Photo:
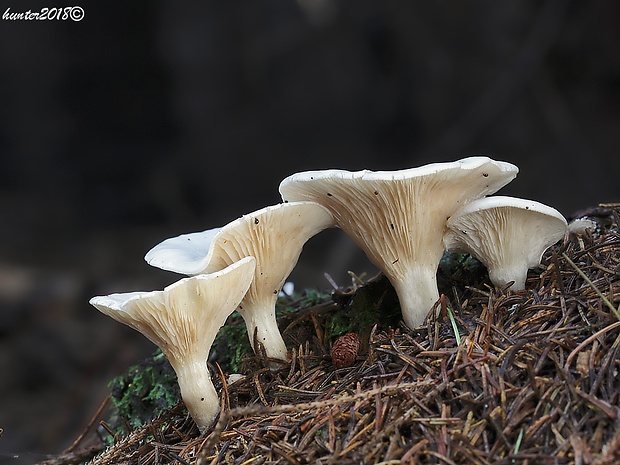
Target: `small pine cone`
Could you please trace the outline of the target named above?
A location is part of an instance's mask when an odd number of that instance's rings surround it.
[[[358,334],[352,332],[343,335],[336,339],[336,340],[333,344],[331,353],[333,365],[337,368],[343,368],[352,366],[355,362],[360,346],[360,339]]]

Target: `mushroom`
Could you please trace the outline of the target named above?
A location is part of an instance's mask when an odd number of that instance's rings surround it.
[[[592,231],[596,230],[597,226],[596,222],[588,218],[582,217],[584,218],[577,218],[572,220],[568,225],[568,231],[572,234],[581,235],[585,234],[587,230],[592,230]]]
[[[448,230],[444,237],[444,244],[447,250],[460,250],[470,253],[487,267],[491,281],[497,287],[502,287],[513,280],[512,290],[524,289],[528,270],[540,264],[543,254],[549,247],[563,238],[567,230],[567,221],[557,210],[535,201],[503,196],[494,196],[473,201],[456,212],[449,218],[447,224]]]
[[[423,323],[425,317],[439,298],[436,280],[436,272],[443,253],[442,239],[447,218],[460,207],[473,200],[495,192],[513,179],[519,171],[517,167],[508,163],[494,161],[486,157],[470,157],[456,162],[431,164],[417,168],[395,171],[361,171],[329,170],[297,173],[283,180],[279,187],[282,198],[287,201],[311,200],[325,206],[334,216],[337,226],[343,230],[363,249],[371,262],[384,272],[391,282],[398,295],[405,323],[413,328]]]
[[[191,416],[202,431],[212,424],[219,411],[220,403],[207,366],[210,349],[218,331],[246,293],[254,276],[256,260],[252,257],[246,257],[218,272],[182,279],[161,291],[124,293],[93,297],[89,302],[104,314],[140,332],[160,348],[176,372],[183,400]]]
[[[245,321],[251,345],[256,353],[255,338],[262,343],[267,357],[287,361],[287,350],[277,325],[275,310],[276,301],[284,283],[299,259],[303,246],[308,239],[324,229],[335,226],[331,215],[324,207],[312,202],[294,202],[270,206],[241,217],[221,228],[198,233],[188,234],[168,239],[157,245],[146,254],[145,259],[150,265],[171,271],[192,275],[216,271],[245,256],[256,256],[256,273],[249,290],[238,309]]]

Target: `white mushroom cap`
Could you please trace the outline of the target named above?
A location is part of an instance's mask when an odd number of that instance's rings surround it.
[[[370,261],[385,273],[398,293],[405,323],[412,328],[422,324],[426,315],[439,297],[436,280],[436,271],[443,252],[442,238],[447,218],[460,207],[473,200],[495,192],[516,177],[518,168],[512,164],[494,161],[486,157],[471,157],[455,162],[430,164],[422,167],[396,171],[359,171],[331,170],[297,173],[283,180],[279,187],[283,199],[289,201],[311,200],[325,206],[336,219],[336,225],[343,230],[364,250]]]
[[[535,201],[503,196],[494,196],[471,202],[449,218],[447,225],[449,229],[444,238],[444,243],[447,250],[462,250],[470,253],[486,266],[491,280],[495,286],[500,287],[511,281],[513,290],[524,289],[528,270],[540,264],[543,254],[549,247],[563,238],[567,230],[567,221],[557,210]]]
[[[177,272],[189,274],[206,273],[221,269],[243,257],[253,256],[257,259],[255,277],[246,296],[238,308],[245,321],[250,341],[254,350],[254,334],[257,330],[257,340],[261,342],[268,357],[283,360],[287,360],[287,350],[277,325],[275,314],[275,306],[280,290],[299,259],[303,246],[308,239],[324,229],[334,226],[333,216],[323,207],[313,202],[294,202],[270,206],[241,217],[221,228],[201,233],[189,234],[165,240],[147,253],[145,259],[151,265]]]
[[[591,230],[596,230],[597,226],[596,222],[588,218],[576,218],[571,221],[568,225],[568,231],[573,234],[582,235],[580,234],[585,234],[586,230],[590,229]]]
[[[207,266],[207,261],[209,250],[214,239],[221,229],[220,227],[200,232],[185,234],[165,240],[157,245],[145,255],[145,259],[149,265],[169,271],[192,276],[203,273]]]
[[[210,426],[219,412],[219,400],[207,367],[209,352],[218,331],[243,298],[254,276],[255,262],[254,257],[247,257],[218,272],[183,279],[167,287],[163,291],[122,293],[91,298],[90,303],[106,315],[140,332],[160,348],[176,372],[183,400],[194,420],[201,430]]]

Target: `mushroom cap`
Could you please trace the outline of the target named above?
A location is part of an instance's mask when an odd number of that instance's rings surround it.
[[[568,230],[570,233],[579,235],[584,234],[588,230],[596,230],[598,226],[594,220],[584,217],[582,218],[577,218],[572,220],[568,225]]]
[[[441,240],[447,218],[461,206],[473,200],[495,192],[515,178],[519,169],[510,163],[498,162],[486,157],[471,157],[454,162],[438,163],[397,171],[364,171],[328,170],[303,172],[291,175],[281,182],[279,189],[283,199],[287,201],[314,201],[326,207],[334,216],[337,226],[345,231],[365,252],[373,263],[389,275],[392,268],[397,275],[400,267],[410,260],[437,263],[443,251]]]
[[[165,240],[151,249],[144,257],[148,264],[170,271],[191,275],[217,271],[244,257],[251,256],[256,257],[256,274],[247,297],[251,298],[264,292],[277,295],[298,260],[305,242],[319,232],[334,225],[334,220],[328,210],[315,202],[292,202],[269,206],[238,218],[223,227],[196,233],[187,234]]]
[[[488,268],[491,279],[496,286],[501,286],[510,281],[516,281],[512,289],[520,289],[524,287],[527,270],[540,264],[543,254],[549,247],[563,238],[567,230],[567,220],[556,209],[535,201],[503,196],[494,196],[473,201],[454,213],[447,221],[448,230],[444,237],[444,244],[447,250],[462,250],[471,253]]]
[[[159,346],[174,367],[185,363],[189,355],[197,354],[206,361],[209,351],[217,332],[245,295],[254,275],[255,261],[254,257],[247,257],[218,272],[181,279],[160,291],[119,293],[106,296],[93,297],[89,302],[106,315],[140,332],[155,344]]]
[[[212,242],[221,229],[219,227],[204,231],[186,234],[164,240],[148,251],[144,258],[148,264],[161,269],[191,276],[200,274],[204,271],[207,265],[207,259]]]

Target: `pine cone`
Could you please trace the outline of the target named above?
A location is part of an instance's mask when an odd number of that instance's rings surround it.
[[[336,340],[333,344],[331,353],[333,365],[337,368],[343,368],[352,366],[355,362],[360,346],[360,339],[358,334],[352,332],[343,335],[336,339]]]

